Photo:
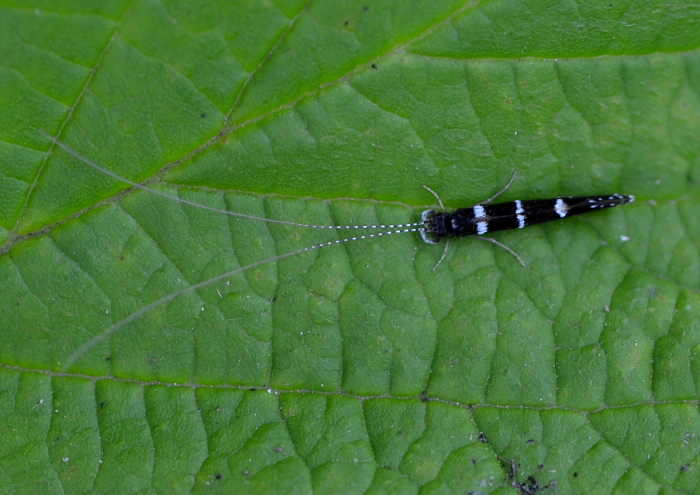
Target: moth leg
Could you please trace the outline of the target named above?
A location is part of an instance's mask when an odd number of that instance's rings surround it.
[[[524,268],[526,265],[519,255],[509,247],[499,242],[492,238],[487,237],[475,236],[470,236],[470,237],[478,239],[492,243],[502,248],[507,251],[515,257],[520,263]]]
[[[437,193],[427,186],[425,185],[422,186],[428,191],[434,195],[444,213],[445,209],[445,208],[440,198]]]
[[[427,230],[421,228],[420,233],[422,238],[425,243],[431,244],[435,245],[440,243],[438,240],[431,239],[431,238],[427,236],[431,235],[425,231]]]
[[[450,238],[447,238],[445,246],[445,248],[441,257],[432,270],[434,272],[440,265],[446,256],[448,249],[450,241]]]
[[[428,238],[428,234],[424,229],[420,231],[420,236],[423,238],[423,242],[427,244],[440,244],[440,242],[434,240],[429,237]]]
[[[507,184],[499,191],[494,195],[488,199],[475,204],[474,206],[483,204],[487,204],[494,200],[508,189],[514,181],[517,175],[517,171],[514,171],[514,172],[511,178]]]

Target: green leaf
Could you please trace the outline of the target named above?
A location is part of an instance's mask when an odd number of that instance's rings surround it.
[[[122,2],[37,2],[4,1],[0,9],[0,471],[0,484],[7,493],[169,492],[391,493],[520,492],[550,486],[562,493],[700,493],[700,419],[697,408],[700,369],[700,7],[688,2],[396,2]],[[432,271],[444,248],[424,244],[415,232],[348,242],[265,260],[358,233],[311,229],[224,215],[215,209],[318,226],[413,223],[435,199],[421,185],[434,189],[450,209],[487,199],[505,185],[515,170],[519,174],[503,200],[617,192],[637,195],[636,204],[493,236],[524,259],[525,269],[505,249],[473,239],[454,240],[441,267]],[[154,195],[89,166],[87,161],[163,194]]]

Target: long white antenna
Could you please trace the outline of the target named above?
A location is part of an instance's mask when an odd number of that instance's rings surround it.
[[[88,351],[102,342],[116,332],[144,314],[161,305],[173,300],[182,295],[195,291],[218,281],[267,263],[290,257],[309,251],[329,246],[357,240],[404,233],[416,232],[422,230],[421,228],[408,228],[404,229],[382,232],[347,238],[315,244],[310,246],[255,262],[189,286],[165,296],[141,308],[115,323],[86,342],[73,352],[63,364],[62,371],[66,371]]]
[[[341,226],[308,224],[283,220],[272,219],[216,208],[173,196],[123,177],[87,159],[65,144],[40,129],[41,134],[74,158],[100,172],[128,185],[155,195],[209,211],[246,219],[306,228],[339,230],[344,229],[396,229],[345,238],[316,244],[283,254],[258,261],[184,288],[163,297],[126,316],[90,339],[73,352],[63,364],[62,369],[67,370],[88,351],[133,321],[156,307],[171,301],[180,296],[194,291],[218,281],[261,265],[297,255],[312,250],[353,241],[395,234],[417,232],[426,233],[425,219],[420,222],[401,224],[373,225],[347,225]],[[524,264],[521,258],[509,248],[490,238],[483,238],[505,249]],[[507,189],[515,177],[515,173],[509,183],[500,191],[486,202],[490,201]],[[440,198],[431,188],[423,186],[436,197],[440,205],[444,209]],[[445,251],[433,270],[437,268],[445,257],[447,245]]]
[[[423,226],[422,222],[402,224],[370,225],[315,225],[282,220],[272,219],[216,208],[177,197],[148,187],[119,175],[82,156],[70,147],[51,136],[41,129],[38,131],[45,137],[53,142],[57,146],[78,160],[103,173],[119,181],[146,192],[185,204],[201,208],[206,210],[241,218],[306,228],[340,230],[365,229],[397,229]]]

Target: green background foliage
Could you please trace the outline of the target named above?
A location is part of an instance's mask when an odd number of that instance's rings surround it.
[[[0,493],[168,492],[423,493],[475,492],[516,493],[537,484],[562,493],[700,493],[700,257],[700,5],[682,1],[569,2],[558,0],[315,2],[297,1],[3,1],[0,12]],[[443,247],[425,245],[412,233],[322,248],[220,277],[259,260],[344,236],[342,232],[305,229],[226,216],[140,191],[89,167],[50,141],[41,130],[114,173],[179,198],[231,211],[319,225],[414,222],[434,199],[421,185],[437,190],[448,207],[466,206],[494,194],[518,171],[505,200],[619,192],[638,196],[634,205],[494,236],[521,254],[528,267],[491,244],[468,239],[453,242],[443,266],[432,272]]]

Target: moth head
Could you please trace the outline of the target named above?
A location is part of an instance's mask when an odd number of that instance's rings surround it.
[[[432,244],[439,244],[441,237],[439,233],[441,231],[440,220],[443,214],[438,214],[435,210],[429,209],[422,212],[422,219],[424,226],[420,231],[422,239],[427,243]]]

